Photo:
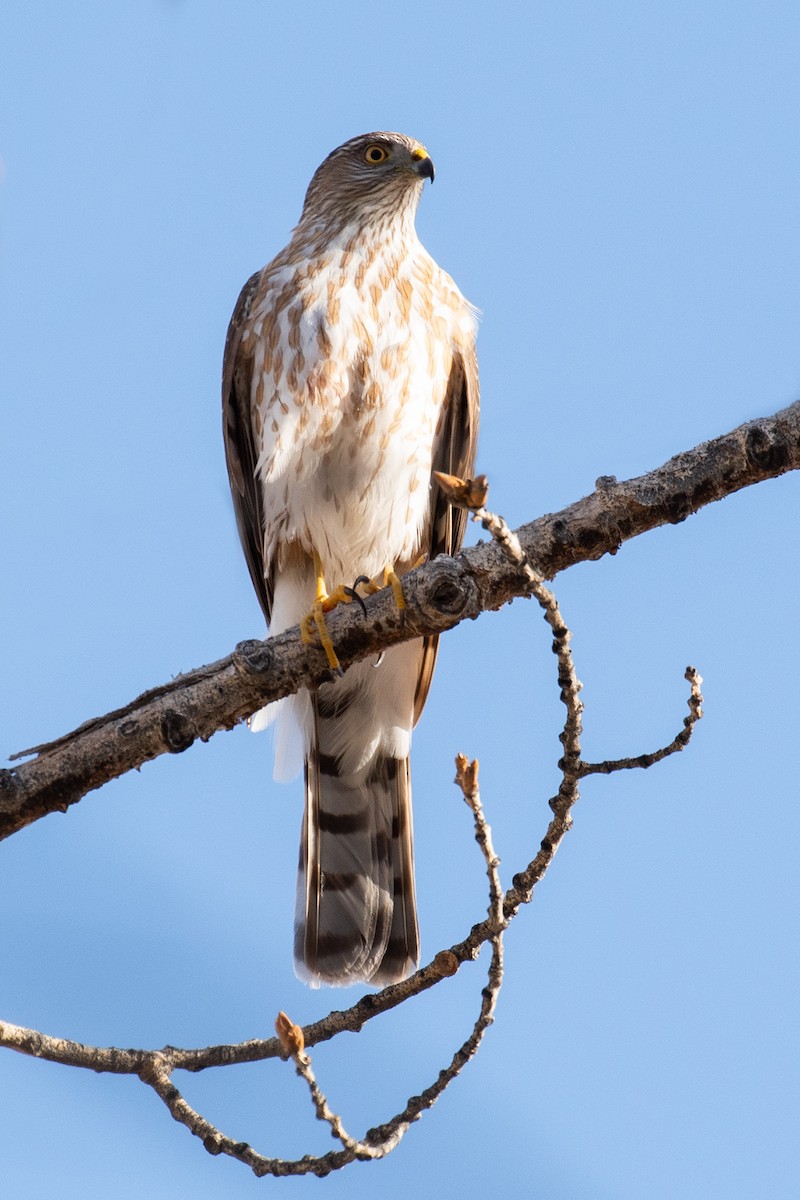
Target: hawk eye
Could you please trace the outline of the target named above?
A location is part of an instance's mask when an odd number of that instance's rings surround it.
[[[380,145],[374,144],[367,147],[364,156],[365,161],[371,164],[379,164],[387,160],[389,156],[389,150]]]

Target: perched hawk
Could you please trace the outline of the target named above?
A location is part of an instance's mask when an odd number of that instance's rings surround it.
[[[432,470],[469,476],[474,462],[479,415],[474,310],[420,244],[413,221],[425,179],[434,178],[432,159],[417,141],[397,133],[375,132],[352,139],[330,153],[311,179],[300,220],[286,248],[244,285],[228,329],[223,372],[223,418],[227,463],[240,535],[256,592],[273,635],[321,613],[329,592],[342,598],[359,577],[399,578],[423,556],[457,552],[463,537],[466,514],[451,509],[432,480]],[[400,980],[418,965],[419,947],[414,884],[409,756],[411,731],[427,698],[438,642],[430,636],[391,648],[376,659],[359,662],[311,695],[306,691],[270,706],[253,719],[256,728],[276,720],[276,778],[285,778],[305,760],[305,801],[294,943],[297,974],[313,984],[387,983]]]

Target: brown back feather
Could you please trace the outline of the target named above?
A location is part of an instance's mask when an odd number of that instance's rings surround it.
[[[242,336],[247,324],[253,299],[261,282],[263,270],[252,275],[241,291],[228,328],[223,361],[222,404],[224,442],[228,471],[238,530],[252,582],[268,623],[271,615],[273,592],[272,569],[266,579],[263,551],[263,523],[260,484],[256,477],[257,458],[251,420],[252,357],[242,349]]]
[[[476,459],[479,418],[479,383],[474,343],[463,353],[454,356],[433,458],[433,470],[462,477],[471,477]],[[432,482],[432,533],[429,551],[431,559],[442,553],[452,555],[460,549],[465,534],[468,515],[466,511],[452,506],[438,486]],[[414,706],[414,724],[418,721],[427,698],[438,652],[438,635],[424,638]]]

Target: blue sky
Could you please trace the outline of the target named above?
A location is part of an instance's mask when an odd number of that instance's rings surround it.
[[[418,214],[421,238],[483,313],[479,344],[484,402],[479,467],[491,477],[491,504],[515,524],[587,494],[598,475],[639,475],[682,449],[797,399],[800,382],[800,12],[795,3],[437,3],[85,2],[70,6],[6,0],[0,12],[2,448],[0,482],[4,583],[0,596],[2,753],[56,736],[175,674],[219,657],[263,627],[235,534],[219,429],[219,375],[225,328],[241,283],[285,243],[312,171],[334,145],[369,128],[400,129],[426,142],[438,171]],[[707,1200],[797,1195],[798,1042],[797,515],[800,480],[790,476],[744,493],[556,580],[584,689],[587,758],[637,753],[670,739],[685,714],[687,662],[704,674],[707,716],[688,751],[647,772],[587,781],[571,832],[534,902],[507,934],[507,982],[480,1056],[388,1161],[320,1181],[256,1181],[241,1164],[209,1157],[137,1082],[81,1073],[8,1054],[0,1056],[1,1183],[9,1197],[223,1198],[276,1192],[333,1196],[508,1193],[558,1200]],[[307,991],[291,973],[291,926],[301,787],[272,783],[269,739],[238,729],[132,774],[0,846],[0,1017],[94,1044],[192,1046],[269,1034],[278,1008],[305,1023],[358,995]],[[559,707],[547,632],[531,602],[521,602],[448,635],[412,755],[423,954],[460,939],[485,910],[484,877],[466,812],[451,783],[455,752],[476,756],[505,881],[535,853],[557,778]],[[430,1082],[472,1025],[483,981],[481,964],[354,1037],[318,1048],[314,1064],[349,1128],[360,1134]],[[268,1154],[323,1152],[330,1146],[290,1068],[273,1063],[177,1080],[211,1120]]]

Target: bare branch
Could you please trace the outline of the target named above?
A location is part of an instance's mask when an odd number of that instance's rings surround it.
[[[558,794],[549,802],[555,816],[540,850],[543,874],[572,822],[570,810],[579,798],[578,782],[581,777],[581,721],[583,709],[579,696],[582,686],[576,675],[570,648],[571,634],[562,617],[555,596],[544,584],[542,577],[535,571],[517,535],[511,531],[502,517],[486,510],[484,506],[489,486],[483,476],[476,480],[463,480],[438,474],[438,481],[453,502],[472,511],[473,519],[481,522],[508,561],[524,575],[528,591],[537,600],[553,633],[552,648],[558,659],[558,679],[561,699],[567,710],[565,725],[560,737],[565,752],[559,762],[562,778]]]
[[[175,1120],[186,1127],[212,1155],[225,1154],[247,1165],[258,1176],[325,1175],[355,1160],[383,1158],[396,1147],[413,1122],[433,1104],[475,1054],[492,1020],[502,977],[502,935],[508,924],[503,915],[503,895],[497,870],[499,864],[482,808],[477,785],[478,764],[458,755],[456,779],[474,816],[476,839],[485,859],[490,886],[489,937],[493,946],[488,985],[482,992],[480,1012],[470,1035],[430,1086],[409,1099],[404,1109],[378,1128],[370,1129],[363,1140],[348,1135],[342,1120],[331,1108],[313,1073],[310,1057],[305,1051],[306,1032],[281,1011],[276,1021],[277,1038],[260,1043],[263,1057],[292,1057],[298,1074],[308,1086],[317,1117],[327,1123],[343,1147],[342,1151],[294,1160],[268,1157],[223,1133],[192,1107],[171,1079],[174,1071],[181,1067],[192,1070],[207,1066],[243,1061],[236,1053],[241,1047],[221,1047],[209,1051],[182,1052],[171,1047],[153,1051],[89,1047],[0,1022],[0,1044],[23,1053],[96,1071],[135,1074],[160,1097]],[[448,951],[436,957],[443,964],[438,979],[454,974],[458,964]],[[250,1050],[256,1043],[245,1043]]]
[[[430,1108],[476,1053],[487,1029],[491,1025],[503,976],[503,954],[502,937],[508,923],[503,916],[503,894],[498,875],[499,860],[494,851],[490,829],[485,819],[478,789],[478,763],[458,754],[456,761],[456,781],[473,813],[476,839],[485,860],[490,889],[489,921],[492,927],[490,938],[493,947],[489,970],[489,982],[482,992],[480,1011],[469,1037],[455,1053],[449,1065],[439,1073],[435,1081],[418,1096],[411,1097],[403,1110],[381,1126],[370,1130],[361,1141],[347,1134],[341,1119],[331,1108],[314,1075],[309,1056],[304,1053],[302,1030],[281,1013],[276,1024],[284,1051],[292,1057],[298,1073],[308,1086],[317,1117],[330,1125],[333,1135],[342,1143],[344,1154],[336,1165],[343,1165],[347,1155],[359,1159],[382,1158],[395,1149],[411,1124]],[[302,1160],[310,1171],[329,1163],[331,1155],[317,1160],[307,1157]]]
[[[569,646],[571,636],[556,601],[531,564],[520,541],[501,518],[483,508],[487,492],[486,480],[464,481],[449,477],[440,481],[456,501],[473,510],[537,600],[553,633],[553,647],[558,659],[558,678],[566,713],[564,729],[560,735],[564,751],[559,763],[563,781],[550,804],[554,814],[536,857],[514,880],[513,889],[505,896],[499,881],[498,864],[478,792],[478,764],[458,755],[456,780],[474,816],[476,838],[486,863],[490,895],[488,915],[462,942],[437,954],[433,962],[403,982],[366,996],[346,1012],[336,1012],[303,1030],[281,1012],[276,1023],[277,1038],[186,1051],[168,1046],[160,1050],[124,1050],[86,1046],[0,1022],[0,1044],[23,1053],[95,1071],[136,1074],[158,1094],[175,1120],[185,1125],[212,1154],[226,1154],[246,1164],[257,1175],[327,1174],[357,1159],[382,1157],[394,1149],[412,1123],[433,1104],[475,1054],[492,1019],[503,975],[503,933],[522,905],[528,902],[571,824],[571,810],[578,797],[578,781],[586,774],[611,772],[633,766],[646,766],[685,746],[701,713],[700,677],[692,667],[685,673],[691,684],[690,711],[682,730],[668,747],[638,758],[586,765],[580,758],[581,713],[580,689]],[[481,1008],[471,1033],[433,1083],[386,1123],[368,1131],[362,1140],[353,1138],[330,1106],[315,1077],[305,1047],[333,1037],[345,1030],[359,1030],[366,1021],[456,973],[462,962],[475,959],[486,940],[493,943],[488,982],[481,995]],[[198,1070],[280,1056],[290,1056],[309,1089],[318,1118],[328,1123],[342,1150],[292,1161],[261,1156],[248,1144],[231,1139],[190,1106],[172,1080],[175,1069]]]
[[[218,729],[229,729],[266,703],[304,687],[315,687],[327,677],[328,667],[322,649],[301,644],[297,628],[267,642],[244,642],[230,655],[151,690],[105,717],[94,719],[56,741],[32,749],[37,758],[0,773],[0,839],[49,813],[66,809],[90,791],[161,754],[182,752],[196,740],[208,740]],[[679,522],[704,506],[742,488],[800,467],[800,406],[798,402],[772,416],[755,420],[671,459],[655,471],[624,483],[607,476],[598,480],[595,492],[556,514],[544,516],[517,531],[520,549],[543,579],[578,563],[616,552],[624,541],[660,525]],[[407,607],[402,620],[389,590],[366,601],[367,621],[354,605],[334,611],[327,625],[344,666],[408,638],[440,632],[529,591],[528,573],[508,561],[501,547],[493,543],[470,548],[454,560],[443,556],[403,577]]]
[[[689,716],[684,718],[682,729],[668,745],[655,751],[633,757],[604,761],[596,764],[580,762],[580,776],[585,777],[591,774],[610,774],[618,771],[632,769],[645,769],[686,747],[690,741],[696,725],[703,715],[702,708],[703,698],[700,690],[703,680],[696,668],[687,666],[684,677],[690,682],[691,692],[688,704],[690,711]]]

